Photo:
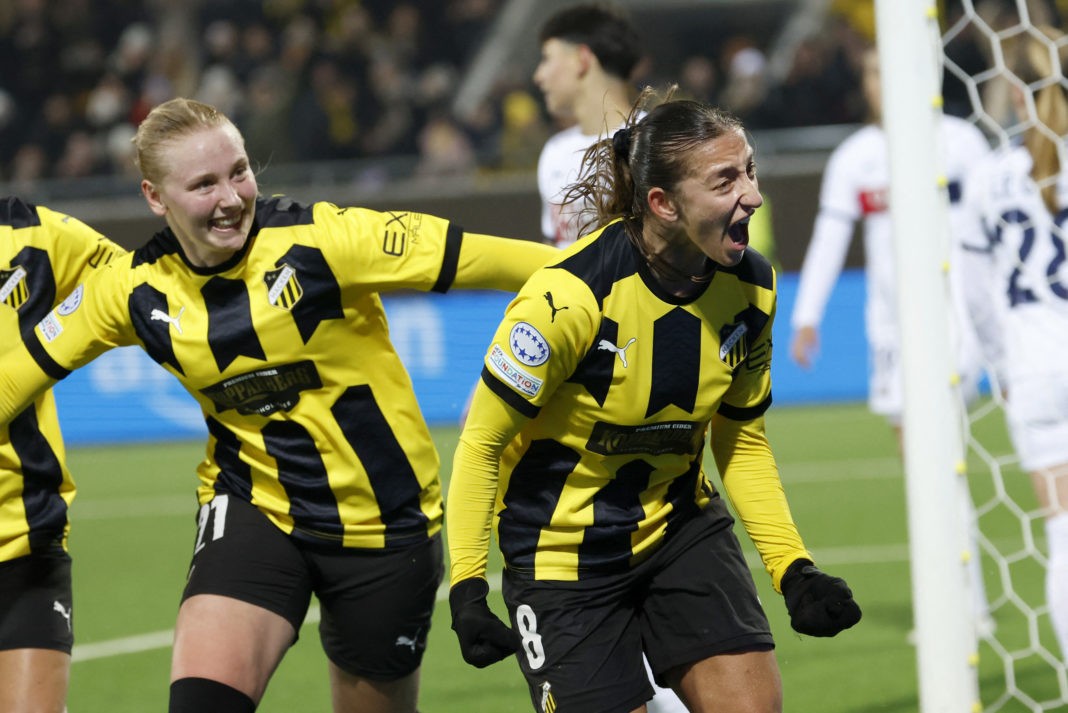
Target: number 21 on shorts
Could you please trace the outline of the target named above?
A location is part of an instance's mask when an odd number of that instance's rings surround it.
[[[208,541],[214,541],[222,538],[225,532],[225,524],[228,505],[228,494],[215,495],[212,501],[201,506],[198,515],[197,537],[194,551],[194,555],[204,547]],[[209,528],[211,533],[208,537]]]

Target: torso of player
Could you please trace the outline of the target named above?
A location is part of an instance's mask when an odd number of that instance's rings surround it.
[[[64,215],[8,197],[0,203],[0,334],[13,345],[50,310],[61,297],[94,269],[107,263],[119,249],[83,224]],[[0,562],[28,554],[38,545],[45,546],[68,533],[67,509],[75,494],[75,487],[65,464],[65,455],[53,394],[48,390],[9,424],[0,426]]]
[[[285,531],[356,547],[380,547],[426,537],[440,526],[441,508],[437,458],[405,370],[389,339],[385,314],[377,293],[357,276],[388,270],[389,250],[401,258],[421,236],[411,214],[398,214],[395,226],[376,235],[324,234],[322,211],[347,210],[316,203],[314,219],[310,212],[300,221],[259,229],[246,251],[213,271],[189,267],[165,232],[132,257],[131,269],[121,270],[121,281],[87,286],[85,300],[97,306],[92,320],[112,324],[120,343],[142,344],[147,354],[174,374],[202,406],[210,436],[208,457],[199,468],[202,503],[221,490],[253,502]],[[372,240],[376,263],[361,265],[349,245]],[[426,263],[441,265],[441,251],[431,248]],[[423,240],[440,240],[437,226],[421,234]],[[106,291],[100,298],[88,294],[92,288]]]
[[[1066,246],[1068,239],[1068,207],[1050,214],[1034,181],[1030,177],[1031,159],[1025,148],[1017,146],[998,151],[982,169],[977,204],[981,208],[983,225],[995,261],[994,298],[1000,314],[1009,380],[1050,370],[1062,371],[1061,359],[1051,357],[1068,349],[1068,264]],[[1068,177],[1062,172],[1057,186],[1060,205],[1068,206]]]
[[[770,393],[770,323],[774,300],[771,269],[762,258],[756,267],[745,262],[737,272],[719,271],[704,291],[692,300],[677,300],[661,291],[621,232],[610,228],[594,240],[573,246],[555,267],[542,270],[527,284],[496,336],[487,359],[487,373],[509,387],[537,412],[503,454],[498,508],[500,539],[509,567],[536,569],[538,578],[572,579],[577,572],[627,566],[660,543],[670,519],[707,504],[712,487],[701,466],[709,421],[721,406],[751,416],[762,414]],[[615,275],[592,277],[589,271],[613,263],[617,268]]]
[[[851,135],[833,152],[821,197],[821,208],[827,208],[850,219],[862,220],[867,284],[869,329],[892,332],[896,330],[896,255],[890,209],[890,179],[889,150],[885,133],[880,126],[868,125]],[[977,129],[969,123],[953,116],[943,116],[940,126],[940,138],[945,158],[944,167],[948,190],[950,230],[961,230],[960,200],[963,182],[987,152],[985,140]],[[930,232],[918,224],[914,230],[918,241],[931,246]]]

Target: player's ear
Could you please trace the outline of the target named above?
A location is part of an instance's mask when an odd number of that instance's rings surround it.
[[[577,46],[577,52],[579,72],[579,76],[583,77],[587,75],[592,67],[597,63],[597,59],[595,55],[588,45],[581,44]]]
[[[141,181],[141,190],[151,211],[158,216],[162,217],[166,214],[167,208],[163,201],[157,188],[149,180],[145,179]]]
[[[649,209],[652,213],[663,221],[672,222],[676,220],[678,216],[678,209],[673,199],[669,193],[660,187],[652,187],[647,194],[647,201]]]

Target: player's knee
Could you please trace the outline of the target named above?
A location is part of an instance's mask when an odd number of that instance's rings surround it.
[[[171,683],[169,713],[252,713],[255,709],[256,705],[250,697],[240,691],[222,683],[202,678],[183,678]]]

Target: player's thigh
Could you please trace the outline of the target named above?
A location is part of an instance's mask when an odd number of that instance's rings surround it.
[[[868,404],[871,411],[886,418],[892,424],[899,423],[903,410],[903,378],[900,362],[900,351],[897,345],[883,341],[873,341],[869,346],[869,385]]]
[[[420,673],[419,669],[399,679],[387,681],[376,680],[350,674],[339,667],[331,661],[329,664],[333,713],[417,713]]]
[[[201,508],[194,552],[176,627],[171,680],[198,676],[227,684],[258,700],[284,652],[295,641],[308,608],[312,589],[311,577],[299,547],[250,503],[220,494],[211,503]]]
[[[1068,463],[1068,374],[1037,374],[1024,378],[1017,378],[1009,382],[1007,412],[1011,436],[1023,467],[1029,471],[1040,471]],[[1054,485],[1052,479],[1047,487],[1051,489]],[[1054,502],[1052,497],[1043,503]]]
[[[534,709],[559,713],[626,713],[640,709],[653,694],[643,663],[641,633],[635,607],[636,587],[633,572],[604,576],[578,582],[534,582],[518,578],[505,571],[503,591],[513,628],[520,637],[521,649],[517,655],[520,667],[527,681]]]
[[[183,599],[206,594],[232,598],[261,607],[275,613],[289,621],[295,630],[299,631],[309,606],[313,585],[311,575],[300,545],[274,525],[257,507],[243,500],[222,494],[200,508],[197,536]]]
[[[0,650],[29,648],[54,650],[69,655],[73,644],[72,598],[71,585],[71,558],[60,546],[51,549],[0,563]]]
[[[767,650],[728,654],[721,654],[698,661],[685,667],[679,680],[679,690],[691,713],[781,713],[783,706],[782,686],[780,672],[773,651]]]
[[[642,569],[649,568],[640,611],[643,645],[659,684],[674,686],[683,666],[715,655],[753,650],[767,650],[773,648],[773,637],[754,582],[722,498],[716,496],[704,511],[681,525],[649,562],[642,565]]]
[[[0,651],[0,711],[7,713],[63,713],[69,686],[71,656],[61,651],[46,649],[25,648]]]
[[[320,634],[325,654],[336,667],[352,676],[380,682],[398,681],[409,677],[420,667],[437,598],[437,591],[444,575],[443,550],[440,535],[405,547],[376,550],[347,549],[324,552],[307,550],[305,554],[313,574],[315,591],[321,607]]]

